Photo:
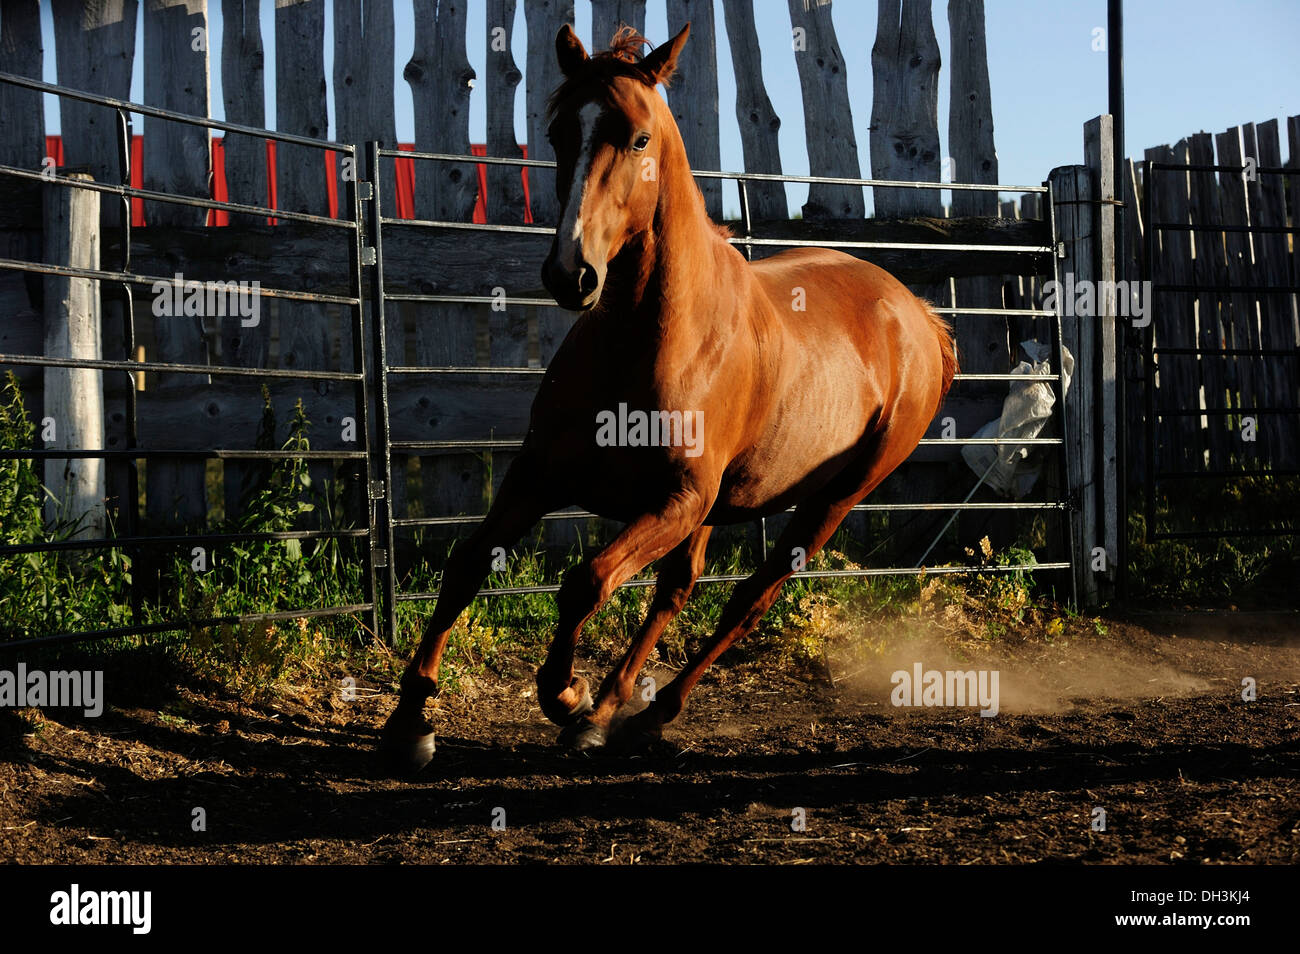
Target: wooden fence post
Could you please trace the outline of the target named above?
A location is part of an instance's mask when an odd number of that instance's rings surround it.
[[[810,174],[816,176],[859,178],[861,173],[847,85],[847,71],[835,31],[830,5],[811,5],[802,0],[788,0],[792,31],[792,42],[801,88]],[[860,219],[866,214],[862,187],[814,184],[809,187],[808,200],[802,211],[805,218]]]
[[[277,130],[318,139],[329,138],[324,61],[324,0],[301,0],[295,4],[279,5],[275,9]],[[276,312],[280,338],[279,366],[310,372],[330,369],[333,318],[326,306],[313,303],[281,300]],[[318,148],[280,143],[276,144],[277,207],[289,211],[325,215],[329,214],[324,152]],[[334,461],[321,461],[308,464],[314,491],[327,495],[334,477]],[[318,381],[301,383],[302,394],[314,390],[321,395],[335,388],[350,396],[352,385]],[[319,506],[307,523],[321,526],[326,513]],[[276,408],[281,429],[290,412],[289,407]],[[276,440],[282,440],[285,430],[280,430]]]
[[[718,74],[716,52],[716,32],[712,0],[667,0],[667,16],[670,35],[675,35],[687,21],[691,24],[690,36],[678,59],[677,70],[667,90],[667,100],[682,136],[692,169],[719,170],[720,164]],[[722,221],[722,179],[710,178],[695,180],[704,197],[707,212],[716,221]]]
[[[607,50],[611,39],[619,26],[625,24],[635,29],[638,34],[644,34],[646,0],[591,0],[592,16],[591,54]],[[674,34],[680,26],[669,30]],[[553,32],[550,40],[554,39]]]
[[[104,448],[104,414],[102,372],[96,369],[51,367],[44,372],[44,415],[36,432],[47,448]],[[99,281],[89,279],[48,275],[44,277],[45,329],[44,354],[48,357],[101,360]],[[83,269],[100,268],[100,195],[96,192],[65,186],[47,185],[44,200],[44,260],[49,263]],[[56,499],[46,503],[46,521],[76,524],[75,537],[96,538],[105,536],[105,475],[103,458],[46,460],[44,481]],[[90,182],[92,176],[72,172],[68,177]]]
[[[355,180],[365,179],[366,144],[376,140],[389,149],[397,148],[394,83],[395,35],[393,0],[334,0],[334,97],[337,141],[357,145]],[[379,366],[369,332],[361,342],[353,342],[350,316],[346,312],[339,328],[342,368],[350,371],[350,356],[356,348],[364,349],[366,367],[376,372]],[[393,304],[385,308],[386,344],[391,364],[404,364],[403,309]],[[364,467],[354,465],[352,485],[348,487],[346,518],[354,527],[365,524],[368,488],[364,484]],[[376,185],[385,216],[396,216],[396,160],[381,161]],[[399,518],[407,516],[407,491],[404,468],[399,466],[396,477],[385,476],[392,513]],[[405,535],[395,530],[395,540],[390,542],[390,560],[397,561],[398,542],[405,542]],[[340,167],[337,194],[344,204],[348,190]],[[368,299],[363,303],[365,327],[375,318]],[[348,410],[359,415],[363,408],[355,405]],[[351,209],[340,209],[343,217],[351,215]]]
[[[1090,375],[1096,398],[1091,408],[1095,450],[1095,492],[1097,523],[1095,538],[1079,541],[1081,557],[1100,545],[1105,551],[1105,570],[1093,570],[1093,561],[1090,555],[1085,572],[1094,578],[1096,599],[1104,601],[1113,596],[1120,530],[1116,462],[1116,448],[1119,437],[1116,398],[1117,352],[1116,348],[1117,290],[1103,294],[1103,289],[1116,289],[1117,270],[1115,241],[1115,203],[1117,199],[1113,155],[1113,116],[1105,114],[1086,122],[1084,129],[1084,152],[1097,202],[1087,207],[1092,216],[1091,228],[1094,239],[1094,272],[1099,283],[1093,325],[1093,367],[1076,365],[1076,376]]]
[[[467,55],[467,10],[462,0],[440,3],[422,0],[415,4],[415,48],[403,74],[411,87],[416,117],[416,148],[420,151],[470,155],[469,126],[470,93],[476,77]],[[414,323],[416,361],[424,367],[477,365],[476,343],[478,307],[464,304],[415,305],[402,309]],[[420,457],[422,495],[425,516],[475,515],[483,512],[484,468],[478,454],[437,454]],[[415,168],[415,211],[417,219],[461,222],[471,220],[477,196],[477,170],[472,164],[421,160]],[[436,539],[455,537],[459,533],[454,526],[446,531],[431,527],[427,534]],[[491,289],[479,289],[477,294],[489,294]],[[436,440],[440,435],[435,429],[430,436]]]
[[[735,110],[741,136],[745,171],[772,174],[782,173],[778,135],[780,123],[765,89],[752,3],[747,0],[723,0],[725,21],[736,84],[737,96]],[[780,183],[759,181],[749,184],[747,190],[751,216],[754,221],[783,220],[789,216],[785,187]]]
[[[179,112],[209,116],[209,81],[206,43],[195,51],[193,29],[207,30],[207,0],[148,0],[144,10],[143,41],[144,94],[147,104]],[[185,196],[206,197],[211,169],[209,131],[205,128],[145,116],[143,178],[144,188]],[[147,516],[161,526],[202,527],[207,512],[206,461],[153,459],[147,463]],[[209,357],[202,316],[173,314],[155,318],[151,312],[158,361],[206,365]],[[208,215],[205,209],[155,201],[146,205],[145,213],[149,226],[203,226]],[[211,379],[193,374],[159,374],[155,388],[196,390]],[[195,417],[202,414],[195,401]],[[216,319],[227,325],[231,319]]]
[[[1059,241],[1064,242],[1065,256],[1059,261],[1058,274],[1063,287],[1056,289],[1062,316],[1062,345],[1074,357],[1074,372],[1064,404],[1067,493],[1076,497],[1078,508],[1069,514],[1075,551],[1068,556],[1074,563],[1075,588],[1081,605],[1095,605],[1097,593],[1097,577],[1089,571],[1088,555],[1097,537],[1097,510],[1093,484],[1095,477],[1095,427],[1091,411],[1096,400],[1095,384],[1089,373],[1095,359],[1090,317],[1077,315],[1072,290],[1096,281],[1092,208],[1094,195],[1088,166],[1077,165],[1054,168],[1050,173]],[[1053,373],[1062,371],[1053,364]]]
[[[221,67],[226,121],[258,128],[265,128],[265,63],[258,4],[245,0],[222,0],[222,42]],[[223,135],[224,166],[229,201],[265,207],[269,205],[266,140],[230,132]],[[270,350],[271,323],[269,315],[257,328],[245,328],[239,321],[222,323],[219,336],[222,363],[237,367],[267,367]],[[241,516],[240,505],[245,495],[255,486],[258,475],[266,469],[263,462],[232,460],[223,462],[223,490],[225,515],[228,520]],[[232,213],[229,218],[230,227],[266,226],[267,217]]]

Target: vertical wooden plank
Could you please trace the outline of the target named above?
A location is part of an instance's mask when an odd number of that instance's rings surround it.
[[[1254,350],[1260,347],[1256,295],[1238,292],[1225,296],[1230,312],[1228,348]],[[1256,407],[1262,393],[1259,380],[1259,360],[1251,356],[1239,356],[1226,363],[1235,371],[1235,377],[1229,380],[1232,407]],[[1246,184],[1242,172],[1219,172],[1221,220],[1224,225],[1243,226],[1247,224]],[[1227,279],[1232,286],[1249,284],[1252,267],[1250,239],[1244,232],[1225,232]],[[1233,127],[1215,137],[1219,165],[1238,167],[1243,165],[1240,127]],[[1258,456],[1259,441],[1249,442],[1241,440],[1241,431],[1234,427],[1231,436],[1231,446],[1238,460],[1254,461]]]
[[[1266,228],[1280,228],[1286,225],[1285,197],[1282,176],[1257,174],[1247,185],[1250,223]],[[1261,232],[1252,236],[1255,263],[1253,283],[1262,286],[1283,286],[1290,283],[1286,233]],[[1259,298],[1261,321],[1261,344],[1266,350],[1294,348],[1292,296],[1276,293],[1260,293]],[[1264,456],[1278,468],[1297,461],[1297,417],[1263,412],[1258,417],[1259,426],[1267,440]],[[1262,362],[1267,407],[1295,407],[1296,360],[1266,355]],[[1255,126],[1253,141],[1247,141],[1247,155],[1256,159],[1256,168],[1281,166],[1278,121],[1272,119]]]
[[[688,21],[691,25],[690,36],[678,59],[676,70],[667,91],[667,100],[682,136],[691,169],[720,170],[719,114],[716,39],[713,0],[667,0],[667,10],[670,33],[675,34]],[[716,222],[722,219],[722,179],[709,178],[695,180],[704,197],[707,212]]]
[[[395,36],[393,0],[333,0],[334,42],[333,87],[337,141],[356,145],[362,151],[366,142],[379,141],[386,148],[396,148],[394,88]],[[396,180],[393,162],[382,165],[381,193],[395,204]],[[341,162],[337,174],[337,193],[342,201],[346,193]],[[358,156],[358,166],[364,166],[364,156]]]
[[[374,140],[391,149],[396,147],[394,72],[395,54],[395,33],[393,0],[333,0],[334,38],[333,88],[337,141],[357,146],[355,169],[347,170],[341,160],[336,174],[337,194],[341,203],[347,200],[347,175],[358,179],[364,177],[365,145]],[[390,362],[403,363],[404,345],[403,310],[391,305],[385,309],[387,348]],[[396,216],[396,186],[395,161],[381,161],[378,188],[385,215]],[[342,368],[351,370],[355,344],[352,339],[351,315],[344,309],[339,326],[339,351]],[[349,518],[359,525],[366,505],[363,480],[357,473],[349,487]],[[406,481],[398,477],[390,480],[388,491],[394,514],[400,518],[406,516]],[[370,334],[358,345],[366,350],[366,367],[376,369],[378,365]],[[367,328],[373,315],[368,301],[364,306]],[[340,215],[350,215],[349,209],[341,209]]]
[[[227,121],[259,128],[266,127],[264,50],[261,29],[259,0],[222,0],[222,42],[221,67],[224,114]],[[223,139],[224,166],[229,201],[262,206],[269,206],[266,139],[227,132]],[[267,367],[269,362],[271,322],[267,318],[256,327],[244,328],[240,322],[224,322],[219,331],[222,364],[240,367]],[[239,517],[243,499],[253,489],[260,467],[255,462],[226,461],[222,470],[226,519]],[[266,216],[231,214],[230,227],[236,228],[266,224]]]
[[[222,47],[221,66],[224,113],[226,121],[265,129],[265,70],[259,0],[222,0]],[[224,162],[227,191],[230,201],[265,206],[269,204],[267,184],[266,141],[262,138],[226,133],[223,139]],[[244,353],[255,344],[246,339],[236,355],[224,348],[226,338],[223,334],[223,358],[229,363],[237,363],[233,358],[237,357],[244,366],[258,366],[265,358],[265,336],[256,336],[262,350],[260,355]],[[265,216],[230,215],[230,225],[265,224]]]
[[[1129,508],[1131,512],[1146,480],[1146,455],[1142,436],[1144,432],[1143,353],[1140,334],[1127,324],[1121,327],[1126,334],[1121,356],[1122,366],[1120,370],[1126,381],[1125,421],[1126,437],[1125,474],[1120,476],[1127,481]],[[1148,279],[1145,269],[1145,241],[1144,208],[1140,175],[1145,163],[1135,162],[1130,157],[1123,165],[1125,213],[1124,218],[1126,259],[1125,276],[1131,283]]]
[[[143,21],[144,103],[168,110],[202,116],[210,115],[206,0],[146,0]],[[206,197],[210,194],[211,150],[208,129],[145,116],[143,150],[143,187],[175,195]],[[153,459],[147,463],[146,515],[160,526],[194,527],[203,525],[207,513],[206,461]],[[209,357],[202,316],[176,315],[152,318],[158,361],[205,365]],[[151,226],[202,226],[207,220],[207,209],[156,202],[145,204],[145,221]],[[208,379],[189,374],[159,374],[151,396],[204,384]],[[211,319],[222,326],[238,326],[238,319]]]
[[[949,0],[948,13],[951,40],[950,101],[948,136],[952,179],[957,182],[987,184],[999,181],[988,68],[984,7],[982,0]],[[1004,317],[980,315],[956,315],[953,321],[962,369],[969,373],[1006,373],[1015,362],[1017,343],[1010,336],[1010,322]],[[959,530],[965,540],[987,535],[998,550],[1015,543],[1024,526],[1015,513],[962,513]],[[1003,282],[990,275],[953,280],[953,302],[959,308],[1003,308]],[[999,196],[994,192],[953,190],[950,216],[996,216]],[[991,408],[990,418],[998,413]]]
[[[513,59],[511,44],[516,6],[515,0],[487,0],[486,20],[487,106],[487,152],[489,156],[518,157],[523,154],[515,138],[514,125],[515,89],[523,77]],[[489,364],[496,367],[529,367],[529,312],[523,305],[492,306],[488,316]],[[488,165],[486,211],[489,222],[515,224],[524,222],[523,180],[518,167]],[[516,454],[494,450],[486,456],[490,464],[489,498],[485,503],[489,506]],[[515,290],[506,288],[507,295]]]
[[[487,0],[486,24],[487,28],[486,45],[487,78],[486,89],[487,123],[486,146],[489,157],[522,158],[522,151],[515,137],[514,125],[515,89],[523,78],[513,58],[511,45],[516,7],[516,0]],[[486,169],[487,179],[486,214],[489,222],[501,224],[519,224],[525,222],[523,183],[520,168],[512,166],[490,165]]]
[[[940,56],[927,0],[878,0],[878,33],[872,50],[873,92],[870,145],[872,178],[939,182],[941,161],[937,122],[937,88],[940,65]],[[919,215],[939,216],[943,213],[939,190],[908,190],[876,188],[874,192],[875,216],[880,218]]]
[[[573,0],[529,0],[524,7],[527,28],[526,93],[527,132],[530,158],[553,161],[554,153],[545,135],[547,98],[562,80],[555,52],[555,37],[561,26],[574,20]],[[553,169],[529,168],[529,201],[533,223],[553,227],[560,217]],[[574,315],[557,307],[538,307],[536,313],[540,366],[546,367],[576,319]],[[567,551],[575,539],[574,521],[550,520],[543,523],[543,538],[550,547]]]
[[[754,19],[754,9],[749,0],[723,0],[724,15],[737,91],[736,114],[741,136],[745,171],[778,175],[782,172],[778,133],[780,121],[767,94],[762,74],[761,57]],[[787,219],[789,214],[784,185],[773,182],[752,182],[747,187],[751,217],[756,221]]]
[[[871,55],[873,90],[869,146],[872,178],[940,182],[941,159],[937,120],[940,57],[928,0],[879,0],[877,32]],[[874,217],[944,216],[939,190],[874,188],[873,197]],[[910,562],[920,557],[925,547],[947,520],[949,514],[908,514],[901,512],[889,516],[890,532],[925,541],[899,555]],[[908,481],[900,483],[900,503],[943,499],[948,482],[940,468],[908,468]],[[955,304],[952,281],[908,286],[913,293],[941,307]],[[986,523],[988,514],[966,513],[959,518],[959,536],[973,542]],[[965,343],[960,323],[953,320],[959,358],[965,368]],[[999,404],[991,402],[988,417],[997,417]],[[958,383],[954,391],[959,395],[963,387]]]
[[[1106,551],[1106,570],[1094,581],[1098,600],[1108,600],[1112,594],[1119,549],[1119,526],[1116,449],[1117,445],[1117,302],[1115,293],[1102,294],[1100,289],[1116,287],[1115,211],[1116,189],[1113,149],[1113,117],[1107,114],[1086,122],[1084,134],[1084,153],[1098,203],[1088,207],[1094,239],[1094,275],[1099,287],[1092,327],[1094,360],[1091,366],[1076,366],[1076,377],[1087,375],[1093,377],[1095,398],[1091,408],[1094,444],[1093,460],[1095,470],[1089,481],[1095,490],[1097,527],[1095,538],[1083,541],[1086,551],[1101,545]],[[1090,563],[1085,572],[1093,573]]]
[[[404,72],[415,102],[416,151],[469,155],[469,96],[476,76],[467,56],[467,18],[464,0],[419,0],[415,5],[415,46]],[[415,306],[415,346],[417,363],[428,366],[466,366],[475,364],[476,307],[452,304],[439,306]],[[476,455],[448,454],[421,458],[422,495],[425,515],[432,516],[483,513],[483,467]],[[477,196],[477,175],[473,164],[423,161],[417,163],[415,204],[416,218],[447,221],[470,221]]]
[[[1214,227],[1220,223],[1219,191],[1215,174],[1202,172],[1189,175],[1189,218],[1192,224],[1201,227],[1192,232],[1193,256],[1191,271],[1194,282],[1199,285],[1222,285],[1227,281],[1223,233]],[[1213,292],[1196,295],[1197,345],[1203,352],[1216,352],[1225,349],[1224,319],[1230,320],[1230,315],[1221,312],[1219,296]],[[1201,354],[1199,361],[1204,407],[1225,408],[1229,403],[1225,358]],[[1209,455],[1208,466],[1211,470],[1227,469],[1230,462],[1230,436],[1226,417],[1211,415],[1204,420]],[[1207,132],[1188,137],[1188,157],[1191,164],[1214,165],[1214,150],[1212,138]]]
[[[51,0],[58,84],[123,100],[129,99],[138,15],[138,0],[99,0],[93,4],[77,0]],[[85,166],[96,181],[117,183],[121,181],[118,157],[116,113],[111,109],[60,97],[60,125],[66,166]],[[121,220],[121,202],[102,202],[100,209],[104,227],[116,226]]]
[[[560,85],[562,78],[555,52],[555,37],[561,27],[574,21],[574,6],[572,0],[534,0],[524,5],[527,30],[526,91],[527,140],[530,158],[545,161],[555,161],[554,152],[546,138],[546,104],[550,93]],[[530,168],[528,172],[530,208],[535,224],[554,226],[558,221],[559,213],[554,170]]]
[[[592,29],[590,54],[608,49],[610,41],[620,26],[626,25],[631,27],[639,34],[645,34],[645,0],[592,0]],[[672,27],[670,19],[670,33],[674,35],[681,26]]]
[[[951,173],[955,181],[982,184],[998,182],[998,166],[995,145],[986,46],[983,0],[950,0],[948,7],[951,41],[949,151],[955,165]],[[1013,350],[1006,319],[987,316],[958,316],[954,322],[964,370],[971,373],[1001,373],[1011,369]],[[991,276],[956,280],[957,307],[1002,308],[1001,282]],[[955,217],[997,215],[997,193],[953,190],[951,214]]]
[[[44,442],[47,449],[66,448],[102,449],[104,445],[103,373],[95,369],[50,367],[44,372],[44,416],[54,421],[55,439]],[[44,277],[45,325],[44,354],[50,357],[101,360],[99,281],[48,275]],[[44,261],[86,270],[100,268],[100,193],[50,184],[44,188]],[[46,505],[46,521],[77,525],[73,537],[98,538],[105,536],[105,471],[103,458],[46,460],[44,482],[54,496]],[[70,177],[90,182],[91,176],[74,172]]]
[[[45,133],[42,94],[6,84],[0,84],[0,163],[30,169],[39,168],[45,155]],[[14,0],[5,3],[0,14],[0,70],[38,80],[42,78],[43,56],[39,0]]]
[[[43,94],[0,83],[0,163],[32,170],[40,169],[46,156]],[[0,70],[40,80],[44,69],[39,0],[12,0],[0,8]],[[37,292],[22,272],[3,270],[0,279],[0,351],[34,353],[42,337],[41,318],[36,302]],[[27,231],[0,232],[0,256],[34,261],[41,260],[43,238],[39,230],[40,222],[30,221]],[[41,418],[40,369],[11,368],[18,376],[29,411],[37,421]]]
[[[1013,360],[1019,357],[1019,343],[1026,340],[1049,340],[1047,322],[1034,318],[1026,317],[1013,319],[1010,323],[1011,330],[1009,335]],[[1039,278],[1032,276],[1022,276],[1021,281],[1022,290],[1019,302],[1015,307],[1030,309],[1039,307],[1041,303],[1041,291]],[[1042,220],[1042,196],[1037,193],[1025,193],[1020,196],[1017,205],[1019,218],[1023,220]]]
[[[302,0],[291,4],[278,4],[275,9],[277,130],[320,139],[328,138],[324,52],[324,0]],[[328,370],[332,351],[331,330],[336,323],[324,306],[308,303],[281,301],[277,311],[280,367],[304,370]],[[325,153],[318,148],[276,144],[277,208],[321,215],[329,214]],[[312,463],[309,470],[315,491],[326,493],[335,470],[331,462]],[[304,392],[309,387],[323,393],[340,385],[323,382],[303,383]],[[319,508],[313,522],[321,516]]]
[[[1287,166],[1290,172],[1287,178],[1287,193],[1291,215],[1288,225],[1294,228],[1300,226],[1300,115],[1287,118],[1288,159]],[[1300,294],[1293,294],[1291,298],[1292,310],[1291,343],[1287,347],[1300,347]],[[1291,244],[1291,284],[1300,283],[1300,235],[1292,233]],[[1293,388],[1289,398],[1293,405],[1300,406],[1300,392]],[[1300,367],[1293,367],[1295,383],[1300,386]]]
[[[1088,491],[1090,480],[1095,471],[1095,442],[1091,409],[1096,398],[1094,383],[1087,371],[1094,359],[1092,336],[1085,333],[1091,319],[1079,317],[1068,301],[1062,301],[1062,339],[1065,348],[1073,354],[1075,373],[1064,402],[1067,449],[1067,488],[1079,494],[1079,508],[1068,517],[1073,523],[1075,580],[1079,600],[1085,605],[1093,605],[1097,597],[1097,580],[1085,558],[1097,537],[1096,497]],[[1058,272],[1063,276],[1073,274],[1075,284],[1094,281],[1094,238],[1088,205],[1094,198],[1091,179],[1087,166],[1066,166],[1053,169],[1050,175],[1056,207],[1055,214],[1059,238],[1064,244],[1066,255],[1060,262]]]
[[[1194,356],[1166,354],[1157,357],[1158,383],[1156,395],[1156,410],[1178,412],[1198,407],[1200,399],[1200,382],[1198,365]],[[1180,292],[1153,293],[1152,324],[1156,348],[1195,348],[1195,300],[1192,295]],[[1162,470],[1203,470],[1204,436],[1195,417],[1175,413],[1157,422],[1157,434],[1161,436]],[[1153,181],[1149,223],[1189,224],[1189,174],[1176,170],[1161,170]],[[1160,230],[1155,238],[1159,241],[1154,282],[1183,285],[1192,284],[1190,233],[1184,230]],[[1184,139],[1172,147],[1162,146],[1146,150],[1147,160],[1187,164],[1189,144]]]
[[[815,176],[858,178],[861,174],[847,85],[847,72],[833,23],[831,4],[808,4],[803,0],[788,0],[792,31],[792,43],[800,81],[810,173]],[[855,219],[864,217],[865,206],[861,187],[815,184],[809,187],[808,202],[802,207],[805,219]]]

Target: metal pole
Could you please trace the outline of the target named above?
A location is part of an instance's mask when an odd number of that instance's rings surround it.
[[[372,140],[367,147],[366,168],[371,190],[367,235],[371,248],[362,258],[373,267],[370,277],[371,307],[371,331],[374,353],[376,416],[376,437],[368,451],[378,456],[377,467],[380,476],[368,489],[371,505],[377,509],[377,519],[373,521],[372,552],[377,558],[382,553],[383,563],[378,567],[383,573],[384,606],[383,627],[386,631],[379,635],[393,646],[397,638],[395,563],[391,485],[392,478],[391,443],[388,409],[388,365],[386,355],[386,321],[385,317],[381,222],[382,218],[380,162],[380,143]]]
[[[1123,73],[1123,0],[1108,0],[1107,18],[1108,82],[1108,110],[1112,117],[1114,177],[1116,204],[1114,219],[1114,242],[1117,279],[1138,280],[1140,276],[1128,275],[1125,242],[1125,217],[1128,213],[1125,204],[1125,107]],[[1117,478],[1116,487],[1117,535],[1116,572],[1119,599],[1128,599],[1128,520],[1126,456],[1127,430],[1127,325],[1116,328],[1116,423],[1117,445],[1115,449]]]

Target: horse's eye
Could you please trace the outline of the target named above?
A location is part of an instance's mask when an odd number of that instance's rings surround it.
[[[634,151],[640,152],[645,150],[649,143],[651,136],[647,133],[640,133],[634,142],[633,147]]]

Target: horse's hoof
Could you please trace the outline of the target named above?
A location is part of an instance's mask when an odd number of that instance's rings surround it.
[[[563,727],[571,726],[584,716],[594,710],[594,703],[585,677],[575,675],[570,683],[570,689],[582,689],[578,703],[569,709],[556,698],[546,699],[539,693],[539,703],[544,715],[552,722]]]
[[[432,727],[426,722],[415,732],[406,732],[391,730],[387,725],[381,735],[380,750],[390,772],[395,776],[402,777],[413,775],[425,768],[433,759],[435,752],[435,737]]]
[[[558,740],[560,745],[578,753],[584,753],[603,748],[607,741],[607,734],[604,728],[587,720],[583,719],[567,727],[560,734]]]

